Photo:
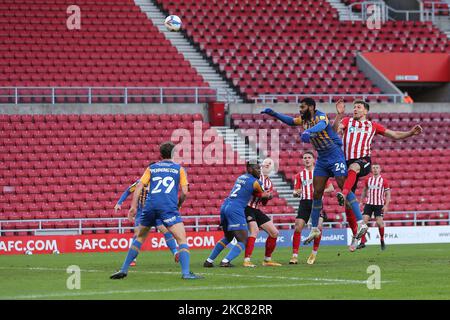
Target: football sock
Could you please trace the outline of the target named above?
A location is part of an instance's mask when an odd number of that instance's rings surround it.
[[[363,244],[365,244],[367,240],[366,239],[366,235],[364,234],[361,238],[361,239],[360,243]]]
[[[251,236],[252,237],[248,237],[248,238],[245,251],[245,258],[250,258],[254,249],[254,247],[256,239],[255,237]]]
[[[130,265],[131,263],[137,256],[138,255],[142,245],[142,243],[135,239],[135,240],[132,241],[132,243],[131,247],[130,247],[124,262],[122,266],[121,270],[123,273],[127,273]]]
[[[301,240],[301,232],[294,232],[293,239],[293,254],[298,254],[300,244]]]
[[[319,228],[319,229],[321,232],[320,236],[314,239],[313,246],[313,252],[317,252],[317,251],[319,247],[322,235],[322,228]]]
[[[348,175],[345,181],[343,188],[343,193],[346,198],[352,189],[355,183],[357,178],[357,174],[356,171],[352,170],[348,170]]]
[[[356,195],[352,192],[348,193],[346,200],[347,198],[348,203],[351,207],[355,217],[356,221],[359,221],[363,219],[362,216],[362,214],[360,210],[359,204],[356,198]]]
[[[322,199],[316,200],[314,199],[312,204],[311,219],[312,223],[312,227],[317,227],[318,225],[319,220],[320,216],[320,212],[322,211],[323,204]]]
[[[245,247],[244,243],[240,242],[237,242],[230,251],[225,258],[226,260],[231,261],[237,257],[241,252],[242,251],[243,251]]]
[[[384,227],[379,227],[380,241],[384,241]]]
[[[271,257],[274,250],[276,246],[276,244],[277,238],[276,238],[269,236],[268,237],[266,241],[265,248],[265,256],[266,258],[270,258]]]
[[[357,231],[357,224],[355,216],[352,209],[346,206],[345,209],[345,211],[347,219],[348,224],[352,231],[354,237],[356,235]]]
[[[190,255],[189,248],[188,244],[181,244],[179,247],[179,259],[183,275],[188,274],[189,274],[190,270]]]
[[[208,258],[209,259],[208,261],[212,263],[214,260],[223,250],[228,244],[229,242],[225,237],[223,238],[217,242],[210,255]]]
[[[170,232],[166,232],[165,234],[164,232],[164,237],[167,245],[172,253],[173,254],[175,254],[177,251],[177,244],[173,236]]]

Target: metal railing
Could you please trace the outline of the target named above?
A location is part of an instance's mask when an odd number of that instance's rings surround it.
[[[354,100],[361,99],[365,100],[368,98],[372,99],[376,99],[382,97],[388,98],[390,102],[399,103],[403,102],[403,95],[399,94],[263,94],[251,99],[254,100],[254,103],[270,103],[285,102],[299,103],[302,98],[309,97],[320,99],[325,99],[327,103],[332,103],[336,102],[339,98],[350,98]]]
[[[135,227],[123,225],[128,223],[126,218],[69,218],[67,219],[45,219],[23,220],[0,220],[0,234],[3,235],[7,232],[26,232],[49,231],[53,232],[58,231],[73,231],[79,234],[88,230],[93,231],[102,230],[115,231],[118,233],[123,233],[127,230],[131,230]],[[396,223],[411,223],[415,226],[424,226],[431,222],[450,224],[450,210],[437,210],[435,211],[390,212],[386,215],[390,217],[384,221],[386,226]],[[208,231],[212,228],[216,229],[219,225],[203,224],[200,223],[200,219],[209,218],[214,218],[219,219],[220,215],[197,215],[195,216],[184,216],[185,226],[188,231],[199,231],[200,229]],[[50,222],[69,222],[67,221],[76,222],[79,224],[76,228],[43,228],[43,223]],[[280,227],[285,226],[291,229],[294,227],[294,221],[297,213],[291,214],[267,214],[273,220],[276,216],[291,217],[293,222],[275,222],[274,224]],[[32,229],[9,229],[4,226],[9,223],[39,223],[38,228]],[[84,227],[82,223],[89,221],[117,221],[117,226],[88,227]],[[346,227],[348,224],[344,217],[342,221],[324,222],[323,225],[325,228]],[[448,214],[448,218],[438,219],[427,218],[419,220],[418,215],[423,214],[429,214],[444,213]],[[413,217],[409,219],[390,219],[395,215],[401,214],[409,214]],[[185,223],[190,220],[194,220],[195,224],[191,225]]]
[[[420,20],[421,21],[430,21],[435,22],[436,18],[436,16],[444,15],[448,15],[449,13],[449,8],[440,8],[436,5],[438,4],[442,4],[443,2],[439,0],[417,0],[419,3],[421,13]],[[430,4],[431,6],[430,8],[426,8],[424,4]]]
[[[123,104],[133,103],[138,99],[137,103],[159,103],[184,102],[201,103],[205,102],[227,100],[228,92],[224,94],[219,94],[218,89],[207,87],[0,87],[0,103],[12,103],[16,104],[25,103],[51,103],[51,104],[72,102],[81,103],[125,103]]]
[[[402,20],[407,21],[435,21],[435,17],[441,13],[445,14],[449,12],[448,9],[440,8],[435,4],[442,4],[442,2],[438,0],[416,0],[419,4],[419,10],[398,10],[388,6],[385,2],[378,0],[371,1],[362,1],[348,5],[348,14],[351,20],[358,20],[367,21],[369,17],[372,17],[374,13],[373,8],[374,5],[378,7],[381,22],[383,23],[389,20],[394,21],[398,21]],[[425,3],[431,4],[430,8],[425,8]],[[355,8],[361,6],[361,11]],[[360,13],[356,14],[354,13],[360,11]]]

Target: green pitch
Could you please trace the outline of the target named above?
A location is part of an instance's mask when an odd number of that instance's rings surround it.
[[[278,248],[274,254],[274,260],[283,263],[283,267],[264,267],[260,265],[264,249],[255,249],[253,262],[258,263],[258,267],[254,269],[242,268],[242,256],[235,261],[236,268],[203,268],[202,264],[210,250],[191,250],[192,271],[205,275],[204,280],[186,281],[180,279],[180,270],[168,251],[142,252],[138,259],[138,266],[131,268],[128,277],[122,280],[110,280],[109,276],[120,267],[126,253],[115,253],[0,256],[0,299],[216,299],[450,299],[450,257],[448,244],[435,244],[431,245],[396,245],[388,246],[386,251],[380,251],[379,246],[371,246],[353,253],[348,252],[346,247],[321,247],[315,266],[305,264],[311,248],[304,249],[300,252],[298,265],[289,265],[290,248]],[[71,275],[65,271],[69,265],[78,265],[81,269],[81,289],[68,290],[66,284],[67,280]],[[367,273],[368,266],[377,265],[381,271],[381,289],[371,289],[367,288],[367,280],[372,274]]]

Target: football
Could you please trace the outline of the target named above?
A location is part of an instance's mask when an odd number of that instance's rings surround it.
[[[31,255],[34,253],[30,250],[27,250],[25,253],[25,255]]]
[[[164,24],[169,31],[173,31],[175,32],[180,30],[181,28],[182,22],[180,18],[176,15],[170,15],[166,17]]]

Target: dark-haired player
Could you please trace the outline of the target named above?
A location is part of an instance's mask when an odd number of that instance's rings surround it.
[[[204,267],[213,267],[214,260],[234,238],[237,242],[220,264],[221,267],[232,267],[231,261],[237,257],[245,249],[248,236],[248,229],[245,213],[245,209],[249,201],[254,193],[259,193],[262,199],[267,199],[271,198],[271,194],[264,191],[263,185],[259,179],[261,173],[259,165],[256,161],[248,161],[246,165],[246,173],[238,177],[229,195],[224,201],[220,210],[221,227],[223,228],[224,236],[221,240],[217,242],[211,253],[204,263]]]
[[[294,189],[293,196],[300,198],[300,201],[297,216],[295,220],[295,226],[292,245],[293,251],[289,264],[298,264],[298,255],[301,239],[301,234],[303,229],[310,219],[313,195],[313,173],[315,161],[314,153],[311,151],[305,151],[302,157],[303,163],[305,168],[295,175]],[[314,239],[312,252],[311,253],[307,260],[307,264],[314,264],[317,254],[321,239],[321,236]],[[330,180],[328,180],[324,193],[333,192],[334,188]],[[318,227],[322,232],[322,224],[325,216],[323,212],[321,212]]]
[[[304,243],[307,244],[321,235],[318,225],[320,214],[323,206],[322,199],[325,187],[327,182],[330,177],[334,177],[339,187],[342,189],[347,175],[347,167],[344,154],[342,150],[342,143],[341,139],[331,125],[325,113],[316,109],[316,104],[314,100],[310,98],[306,98],[301,101],[300,108],[300,116],[295,118],[282,114],[276,112],[268,108],[261,112],[276,118],[285,123],[292,126],[301,126],[305,129],[301,135],[301,141],[305,143],[311,143],[318,153],[318,157],[314,171],[313,184],[314,191],[311,215],[312,224],[313,228]],[[357,199],[353,192],[347,193],[347,199],[356,215],[358,228],[357,235],[358,240],[367,230],[367,225],[364,223]]]
[[[365,182],[361,197],[363,202],[367,195],[367,201],[364,207],[363,217],[365,222],[368,223],[373,213],[378,226],[380,238],[381,249],[385,251],[384,230],[384,226],[383,215],[388,212],[391,198],[391,191],[387,179],[381,176],[381,166],[378,164],[372,164],[372,176],[365,179]],[[361,249],[365,247],[366,240],[365,236],[362,236],[360,245],[358,245],[357,249]]]
[[[174,256],[177,263],[178,261],[178,255],[177,244],[171,233],[167,229],[163,224],[161,220],[157,219],[156,222],[156,227],[164,236],[167,245]],[[149,190],[149,185],[147,184],[143,188],[139,197],[137,212],[135,217],[134,230],[134,237],[133,239],[137,236],[138,228],[143,209]],[[121,209],[123,202],[127,199],[130,194],[134,193],[136,187],[140,181],[139,179],[127,188],[123,193],[114,207],[115,213]],[[129,266],[136,266],[136,261],[135,259]]]
[[[343,140],[345,157],[348,168],[348,176],[344,184],[342,193],[337,193],[339,204],[343,206],[349,194],[355,193],[357,186],[358,179],[369,174],[371,170],[371,146],[374,135],[379,134],[396,140],[405,139],[420,134],[423,130],[420,125],[415,125],[410,131],[392,131],[373,121],[367,120],[367,115],[371,106],[365,101],[358,100],[353,103],[353,117],[344,117],[345,109],[345,103],[340,99],[336,104],[337,115],[332,128],[343,136]],[[355,207],[346,205],[345,211],[349,223],[354,235],[354,237],[350,246],[350,251],[354,251],[358,240],[355,219],[353,216]]]
[[[279,232],[271,219],[258,208],[260,204],[266,205],[268,200],[263,200],[258,193],[257,195],[253,195],[245,210],[246,219],[249,229],[249,235],[247,241],[243,266],[246,267],[256,267],[251,261],[251,256],[253,252],[256,238],[260,229],[262,229],[268,233],[265,245],[265,253],[264,260],[262,264],[264,266],[281,266],[281,264],[272,260],[272,254],[275,249]],[[272,193],[273,187],[272,182],[269,176],[274,167],[273,159],[267,158],[262,162],[260,180],[266,192]]]
[[[175,145],[171,142],[165,142],[160,145],[160,153],[162,160],[147,167],[134,192],[131,206],[129,212],[129,220],[133,221],[135,218],[140,194],[145,185],[150,184],[149,193],[146,199],[138,230],[137,236],[133,241],[120,271],[113,274],[110,279],[121,279],[127,276],[129,266],[139,253],[142,245],[147,237],[151,227],[156,225],[156,220],[160,219],[164,225],[172,234],[176,240],[179,246],[179,258],[182,274],[182,279],[199,279],[203,277],[196,275],[190,271],[190,254],[184,226],[179,211],[188,194],[188,183],[185,169],[178,163],[173,162],[172,158]],[[179,188],[181,188],[181,194],[178,198]]]

